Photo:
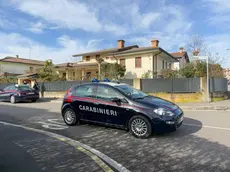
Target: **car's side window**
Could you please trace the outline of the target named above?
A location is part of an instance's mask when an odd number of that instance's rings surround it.
[[[13,86],[7,86],[9,87],[6,87],[2,90],[6,91],[14,89],[13,88]]]
[[[110,101],[114,98],[118,98],[123,99],[123,96],[118,92],[114,89],[106,86],[98,86],[97,91],[97,99],[105,100],[106,101]]]
[[[82,86],[78,86],[77,89],[76,87],[74,93],[73,94],[74,96],[83,97],[93,97],[91,98],[95,97],[96,91],[96,86],[94,85],[80,85]]]

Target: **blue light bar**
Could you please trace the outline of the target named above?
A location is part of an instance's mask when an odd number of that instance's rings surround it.
[[[111,81],[107,78],[104,78],[104,82],[109,82]]]
[[[100,81],[95,78],[94,79],[93,77],[92,82],[97,82],[98,83]]]

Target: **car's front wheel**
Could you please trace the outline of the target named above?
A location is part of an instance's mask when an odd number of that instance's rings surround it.
[[[79,120],[77,116],[74,111],[70,108],[67,108],[63,113],[64,122],[68,125],[71,126],[73,126],[77,124]]]
[[[129,129],[132,135],[133,135],[138,138],[148,138],[152,133],[152,128],[150,123],[148,119],[145,117],[138,115],[133,117],[132,117],[129,122]]]

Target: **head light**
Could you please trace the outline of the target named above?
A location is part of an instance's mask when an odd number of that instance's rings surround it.
[[[161,116],[173,116],[174,114],[174,113],[170,111],[163,108],[157,108],[159,109],[154,109],[153,112]]]

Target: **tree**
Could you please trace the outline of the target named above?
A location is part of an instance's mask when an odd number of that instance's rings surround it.
[[[147,79],[151,78],[152,74],[152,72],[153,71],[149,70],[148,71],[142,74],[141,78],[143,79]]]
[[[187,46],[187,51],[191,54],[195,55],[204,54],[207,52],[207,44],[206,46],[204,38],[198,35],[196,35],[192,37],[188,42],[186,48]]]
[[[106,77],[110,79],[120,80],[120,79],[124,77],[126,71],[125,67],[117,63],[105,63],[101,64],[101,75],[102,77]]]
[[[39,70],[38,76],[39,74],[39,79],[41,79],[41,81],[55,81],[59,79],[58,75],[54,69],[54,65],[53,65],[52,61],[48,60],[46,61],[45,61],[44,65],[40,71]]]
[[[99,77],[98,75],[99,79],[101,79],[101,65],[103,61],[104,63],[104,59],[101,57],[100,56],[96,56],[96,60],[98,64],[98,73]]]
[[[193,56],[203,55],[208,56],[209,60],[210,63],[214,64],[218,64],[223,65],[225,63],[226,59],[226,58],[219,55],[219,53],[213,52],[212,53],[212,49],[205,43],[205,39],[202,36],[196,35],[189,40],[186,46],[187,48],[188,53],[189,51],[190,56],[195,55]]]
[[[161,73],[164,79],[165,78],[178,78],[179,76],[179,71],[170,69],[165,69],[161,71]]]
[[[189,64],[180,70],[180,72],[182,76],[183,77],[187,78],[191,78],[195,77],[196,70],[194,65],[195,64],[191,63]]]

